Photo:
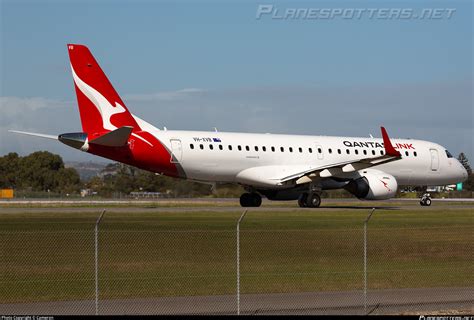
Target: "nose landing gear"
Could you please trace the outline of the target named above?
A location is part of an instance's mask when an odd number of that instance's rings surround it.
[[[431,195],[429,193],[425,193],[425,195],[424,193],[420,200],[420,205],[423,206],[430,206],[432,201],[431,200]]]

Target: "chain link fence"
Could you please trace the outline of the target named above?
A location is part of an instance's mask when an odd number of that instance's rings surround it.
[[[233,209],[171,211],[145,210],[134,212],[133,208],[129,211],[106,212],[98,224],[99,211],[95,209],[67,211],[68,209],[31,213],[0,214],[1,275],[0,284],[0,314],[397,314],[446,310],[472,312],[474,287],[473,256],[474,224],[472,210],[430,211],[377,210],[369,220],[370,208],[301,210],[263,208],[242,213]]]

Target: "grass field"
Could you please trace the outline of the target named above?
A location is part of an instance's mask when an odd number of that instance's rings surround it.
[[[234,294],[236,289],[236,222],[241,213],[240,209],[221,211],[194,210],[190,211],[143,210],[117,211],[112,207],[108,209],[100,228],[99,272],[101,299],[199,295]],[[241,226],[241,293],[266,293],[341,290],[361,290],[363,286],[363,222],[367,215],[367,210],[333,208],[313,210],[295,210],[291,208],[276,211],[270,206],[263,210],[249,211]],[[0,281],[0,303],[90,299],[94,299],[94,223],[100,211],[94,212],[69,211],[65,208],[31,212],[26,208],[14,213],[0,213],[1,276]],[[474,286],[473,248],[474,238],[474,209],[447,205],[442,210],[409,206],[399,209],[378,209],[369,223],[368,238],[368,280],[370,289],[392,288],[443,287]]]

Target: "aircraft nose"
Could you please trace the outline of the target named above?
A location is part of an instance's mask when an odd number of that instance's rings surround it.
[[[461,174],[460,175],[461,181],[459,182],[463,182],[466,181],[468,177],[468,173],[465,167],[458,161],[458,164],[460,171]]]
[[[463,182],[467,180],[468,176],[468,172],[467,171],[463,166],[462,170]]]

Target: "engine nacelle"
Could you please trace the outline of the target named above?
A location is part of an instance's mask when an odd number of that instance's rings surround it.
[[[350,181],[344,188],[358,198],[369,200],[383,200],[392,198],[396,195],[398,184],[395,178],[391,175],[381,171],[372,169],[367,169],[359,172],[362,177]]]

